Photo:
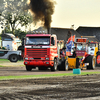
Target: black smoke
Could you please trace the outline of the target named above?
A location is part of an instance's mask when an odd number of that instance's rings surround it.
[[[33,17],[35,21],[42,21],[44,25],[45,28],[49,29],[51,25],[52,19],[52,14],[54,13],[54,9],[55,1],[51,0],[30,0],[30,5],[32,13],[33,11],[34,16],[35,17]]]

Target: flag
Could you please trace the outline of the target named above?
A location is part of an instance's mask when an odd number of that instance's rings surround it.
[[[70,42],[66,44],[66,51],[71,52],[72,45],[73,47],[74,45],[74,44],[72,40]]]
[[[75,41],[75,36],[76,35],[72,36],[68,39],[67,44],[71,41],[75,42],[73,41]]]
[[[75,40],[75,34],[72,39],[73,43]]]
[[[68,39],[67,44],[71,41],[72,41],[72,36]]]
[[[66,54],[67,56],[71,55],[71,50],[73,45],[74,46],[75,35],[73,36],[71,36],[68,40],[66,46]]]

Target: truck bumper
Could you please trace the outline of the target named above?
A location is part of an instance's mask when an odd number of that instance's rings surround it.
[[[47,67],[53,66],[54,65],[54,61],[33,61],[29,60],[31,61],[26,60],[25,62],[24,60],[24,65],[26,65],[38,67],[42,66]]]

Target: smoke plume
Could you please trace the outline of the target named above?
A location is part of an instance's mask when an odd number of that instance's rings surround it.
[[[34,20],[37,21],[42,21],[44,25],[44,27],[48,29],[48,27],[49,29],[52,21],[52,15],[54,12],[54,6],[55,2],[52,0],[30,0],[30,5],[32,13],[33,11],[34,16]]]

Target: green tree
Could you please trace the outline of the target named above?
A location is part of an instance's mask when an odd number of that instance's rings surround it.
[[[2,22],[4,20],[6,24],[5,23],[5,27],[6,25],[10,25],[11,29],[13,34],[15,34],[15,31],[20,24],[22,28],[23,26],[27,27],[28,25],[28,24],[32,23],[32,17],[29,11],[28,12],[28,7],[27,0],[2,0],[0,1],[1,4],[1,1],[2,1],[3,5],[1,6],[4,6],[0,8],[2,8],[2,12],[0,9]]]
[[[15,36],[20,38],[22,40],[25,36],[27,33],[27,32],[20,30],[22,29],[19,29],[15,30]]]
[[[8,25],[10,24],[6,25],[5,30],[2,30],[6,32],[4,33],[12,33],[11,28],[10,30],[10,25]]]

